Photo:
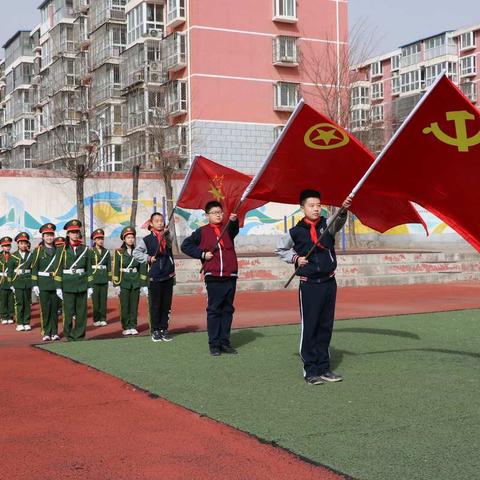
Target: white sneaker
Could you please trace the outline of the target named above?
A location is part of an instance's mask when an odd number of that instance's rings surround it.
[[[8,324],[13,324],[14,322],[14,320],[12,319],[10,319],[8,320],[7,321]]]
[[[138,330],[134,328],[130,330],[130,334],[133,335],[137,335],[140,333],[137,331]]]
[[[24,325],[24,331],[28,331],[32,330],[31,326],[29,325]]]
[[[60,336],[58,335],[53,335],[51,339],[53,340],[51,341],[60,341]]]
[[[93,326],[98,327],[102,326],[102,322],[100,321],[95,321],[97,322],[93,322]]]
[[[122,331],[122,335],[126,336],[131,334],[131,330],[127,329],[129,330],[124,330]]]
[[[107,326],[108,325],[106,321],[102,321],[100,322],[101,326]]]
[[[24,325],[17,325],[16,327],[16,331],[24,331],[25,327],[24,329]]]
[[[5,319],[0,322],[3,324],[7,324],[8,322],[9,321]]]
[[[43,335],[42,341],[51,341],[52,339],[49,335],[45,335],[44,337]]]

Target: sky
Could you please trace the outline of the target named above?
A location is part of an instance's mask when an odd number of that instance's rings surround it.
[[[480,0],[404,0],[349,0],[349,20],[351,26],[360,22],[368,28],[370,32],[374,32],[374,37],[378,42],[375,49],[374,54],[384,53],[421,38],[446,30],[453,30],[461,27],[480,23]],[[3,45],[18,29],[31,29],[39,23],[39,14],[38,7],[42,0],[0,0],[0,45]],[[5,55],[1,50],[0,59]]]

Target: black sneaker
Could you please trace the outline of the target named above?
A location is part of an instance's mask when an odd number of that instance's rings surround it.
[[[308,376],[310,377],[305,377],[305,381],[307,384],[314,385],[320,385],[324,383],[324,382],[320,376]]]
[[[219,356],[221,355],[221,351],[220,347],[210,347],[210,354],[213,356]]]
[[[334,373],[335,372],[330,371],[326,371],[319,376],[323,381],[328,382],[339,382],[343,380],[343,377]]]
[[[151,337],[153,342],[161,342],[162,340],[162,336],[160,331],[156,330],[154,332],[153,330]]]
[[[173,338],[169,335],[168,330],[160,330],[161,340],[167,342],[171,341],[172,339]]]
[[[230,345],[222,345],[220,348],[221,352],[228,354],[238,354],[237,350]]]

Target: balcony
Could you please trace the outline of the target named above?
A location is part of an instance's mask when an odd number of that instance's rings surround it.
[[[174,28],[182,24],[186,21],[186,15],[185,0],[168,0],[167,21],[167,25]]]
[[[165,52],[164,59],[165,57],[164,63],[167,71],[175,72],[181,70],[186,67],[187,63],[186,52],[186,39],[185,34],[176,32],[164,39]]]
[[[171,81],[168,85],[167,92],[168,90],[168,114],[173,117],[182,115],[187,113],[187,83],[184,81]]]

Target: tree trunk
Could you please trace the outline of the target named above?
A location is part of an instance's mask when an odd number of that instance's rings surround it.
[[[86,239],[85,234],[85,217],[84,194],[84,186],[85,178],[81,175],[77,175],[75,179],[76,185],[76,192],[77,214],[78,220],[81,222],[82,226],[81,232],[84,239]],[[93,201],[93,196],[92,199]]]
[[[355,221],[354,216],[349,210],[348,214],[348,218],[347,222],[348,228],[348,247],[351,248],[355,248],[359,245],[357,245],[357,240],[355,228]]]
[[[164,183],[166,196],[167,216],[166,220],[172,218],[171,222],[173,227],[172,233],[173,235],[173,243],[172,245],[173,251],[176,255],[179,251],[178,242],[175,230],[175,224],[173,216],[174,204],[173,200],[173,196],[172,173],[164,173]]]
[[[130,225],[136,228],[136,221],[138,206],[139,179],[140,171],[140,165],[134,165],[132,169],[132,201],[131,210]]]

